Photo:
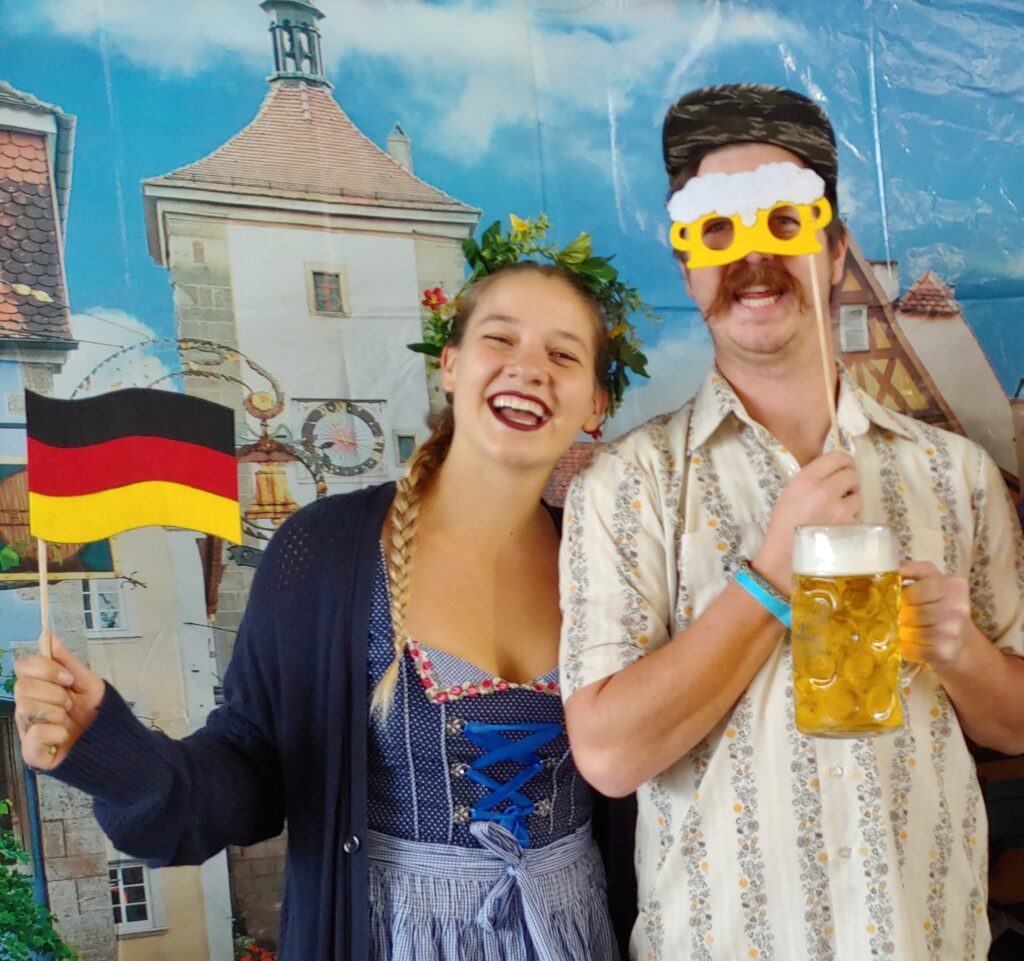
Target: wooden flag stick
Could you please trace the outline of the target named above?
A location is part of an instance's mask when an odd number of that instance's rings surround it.
[[[52,638],[49,626],[50,616],[48,589],[48,558],[47,543],[43,540],[37,538],[38,569],[40,590],[41,633],[39,640],[40,651],[47,659],[52,659]],[[48,750],[51,757],[55,757],[57,753],[57,747],[51,744]]]
[[[38,572],[39,576],[41,624],[41,632],[39,641],[41,653],[48,658],[52,658],[52,648],[49,624],[50,620],[50,611],[48,591],[48,558],[47,543],[41,539],[37,539]]]
[[[812,295],[817,322],[821,357],[822,361],[825,387],[834,446],[837,451],[842,449],[838,425],[834,390],[831,381],[833,369],[829,362],[830,356],[823,309],[821,305],[820,288],[813,256],[808,254],[811,278]]]

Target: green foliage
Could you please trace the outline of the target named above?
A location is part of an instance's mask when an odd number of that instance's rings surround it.
[[[656,319],[635,288],[629,286],[619,278],[617,269],[610,263],[611,258],[593,256],[590,234],[583,232],[561,249],[546,239],[551,224],[543,213],[534,220],[524,220],[514,215],[510,217],[511,229],[508,234],[502,232],[500,221],[496,221],[485,230],[478,243],[473,237],[464,239],[461,246],[470,270],[467,285],[509,264],[524,260],[547,261],[570,270],[601,304],[609,324],[610,368],[604,385],[609,393],[609,413],[613,414],[619,405],[632,374],[647,377],[647,360],[631,317],[640,313],[652,321]],[[423,342],[408,345],[411,350],[437,358],[450,337],[458,295],[449,301],[439,289],[424,291],[423,306],[427,312]]]
[[[0,961],[33,961],[36,957],[47,955],[56,961],[63,961],[77,958],[77,953],[69,947],[54,929],[54,918],[47,909],[34,901],[31,879],[18,868],[31,860],[12,832],[0,829]],[[10,813],[11,801],[0,799],[0,816]]]
[[[20,566],[22,559],[18,552],[10,545],[4,545],[0,550],[0,572],[4,572]]]

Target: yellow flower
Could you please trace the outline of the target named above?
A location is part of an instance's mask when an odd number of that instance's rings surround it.
[[[522,233],[527,232],[530,228],[530,222],[519,217],[513,213],[510,213],[509,218],[512,228],[514,232]]]

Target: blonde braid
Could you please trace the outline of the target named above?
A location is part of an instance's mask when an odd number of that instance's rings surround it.
[[[450,407],[444,411],[432,435],[420,446],[410,461],[407,475],[397,482],[396,493],[390,511],[390,535],[386,559],[390,593],[394,651],[394,658],[374,689],[371,700],[371,712],[382,719],[386,717],[393,702],[400,663],[408,640],[405,619],[409,595],[409,580],[415,544],[415,532],[421,501],[448,453],[454,429],[454,421]]]

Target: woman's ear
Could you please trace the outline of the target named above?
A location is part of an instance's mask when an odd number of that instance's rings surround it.
[[[441,381],[445,393],[450,395],[454,389],[456,365],[458,354],[458,348],[451,345],[446,345],[442,350],[440,359]]]
[[[593,394],[592,411],[590,415],[584,423],[581,429],[586,433],[592,433],[600,428],[604,421],[608,407],[608,396],[607,392],[603,387],[595,386]]]

